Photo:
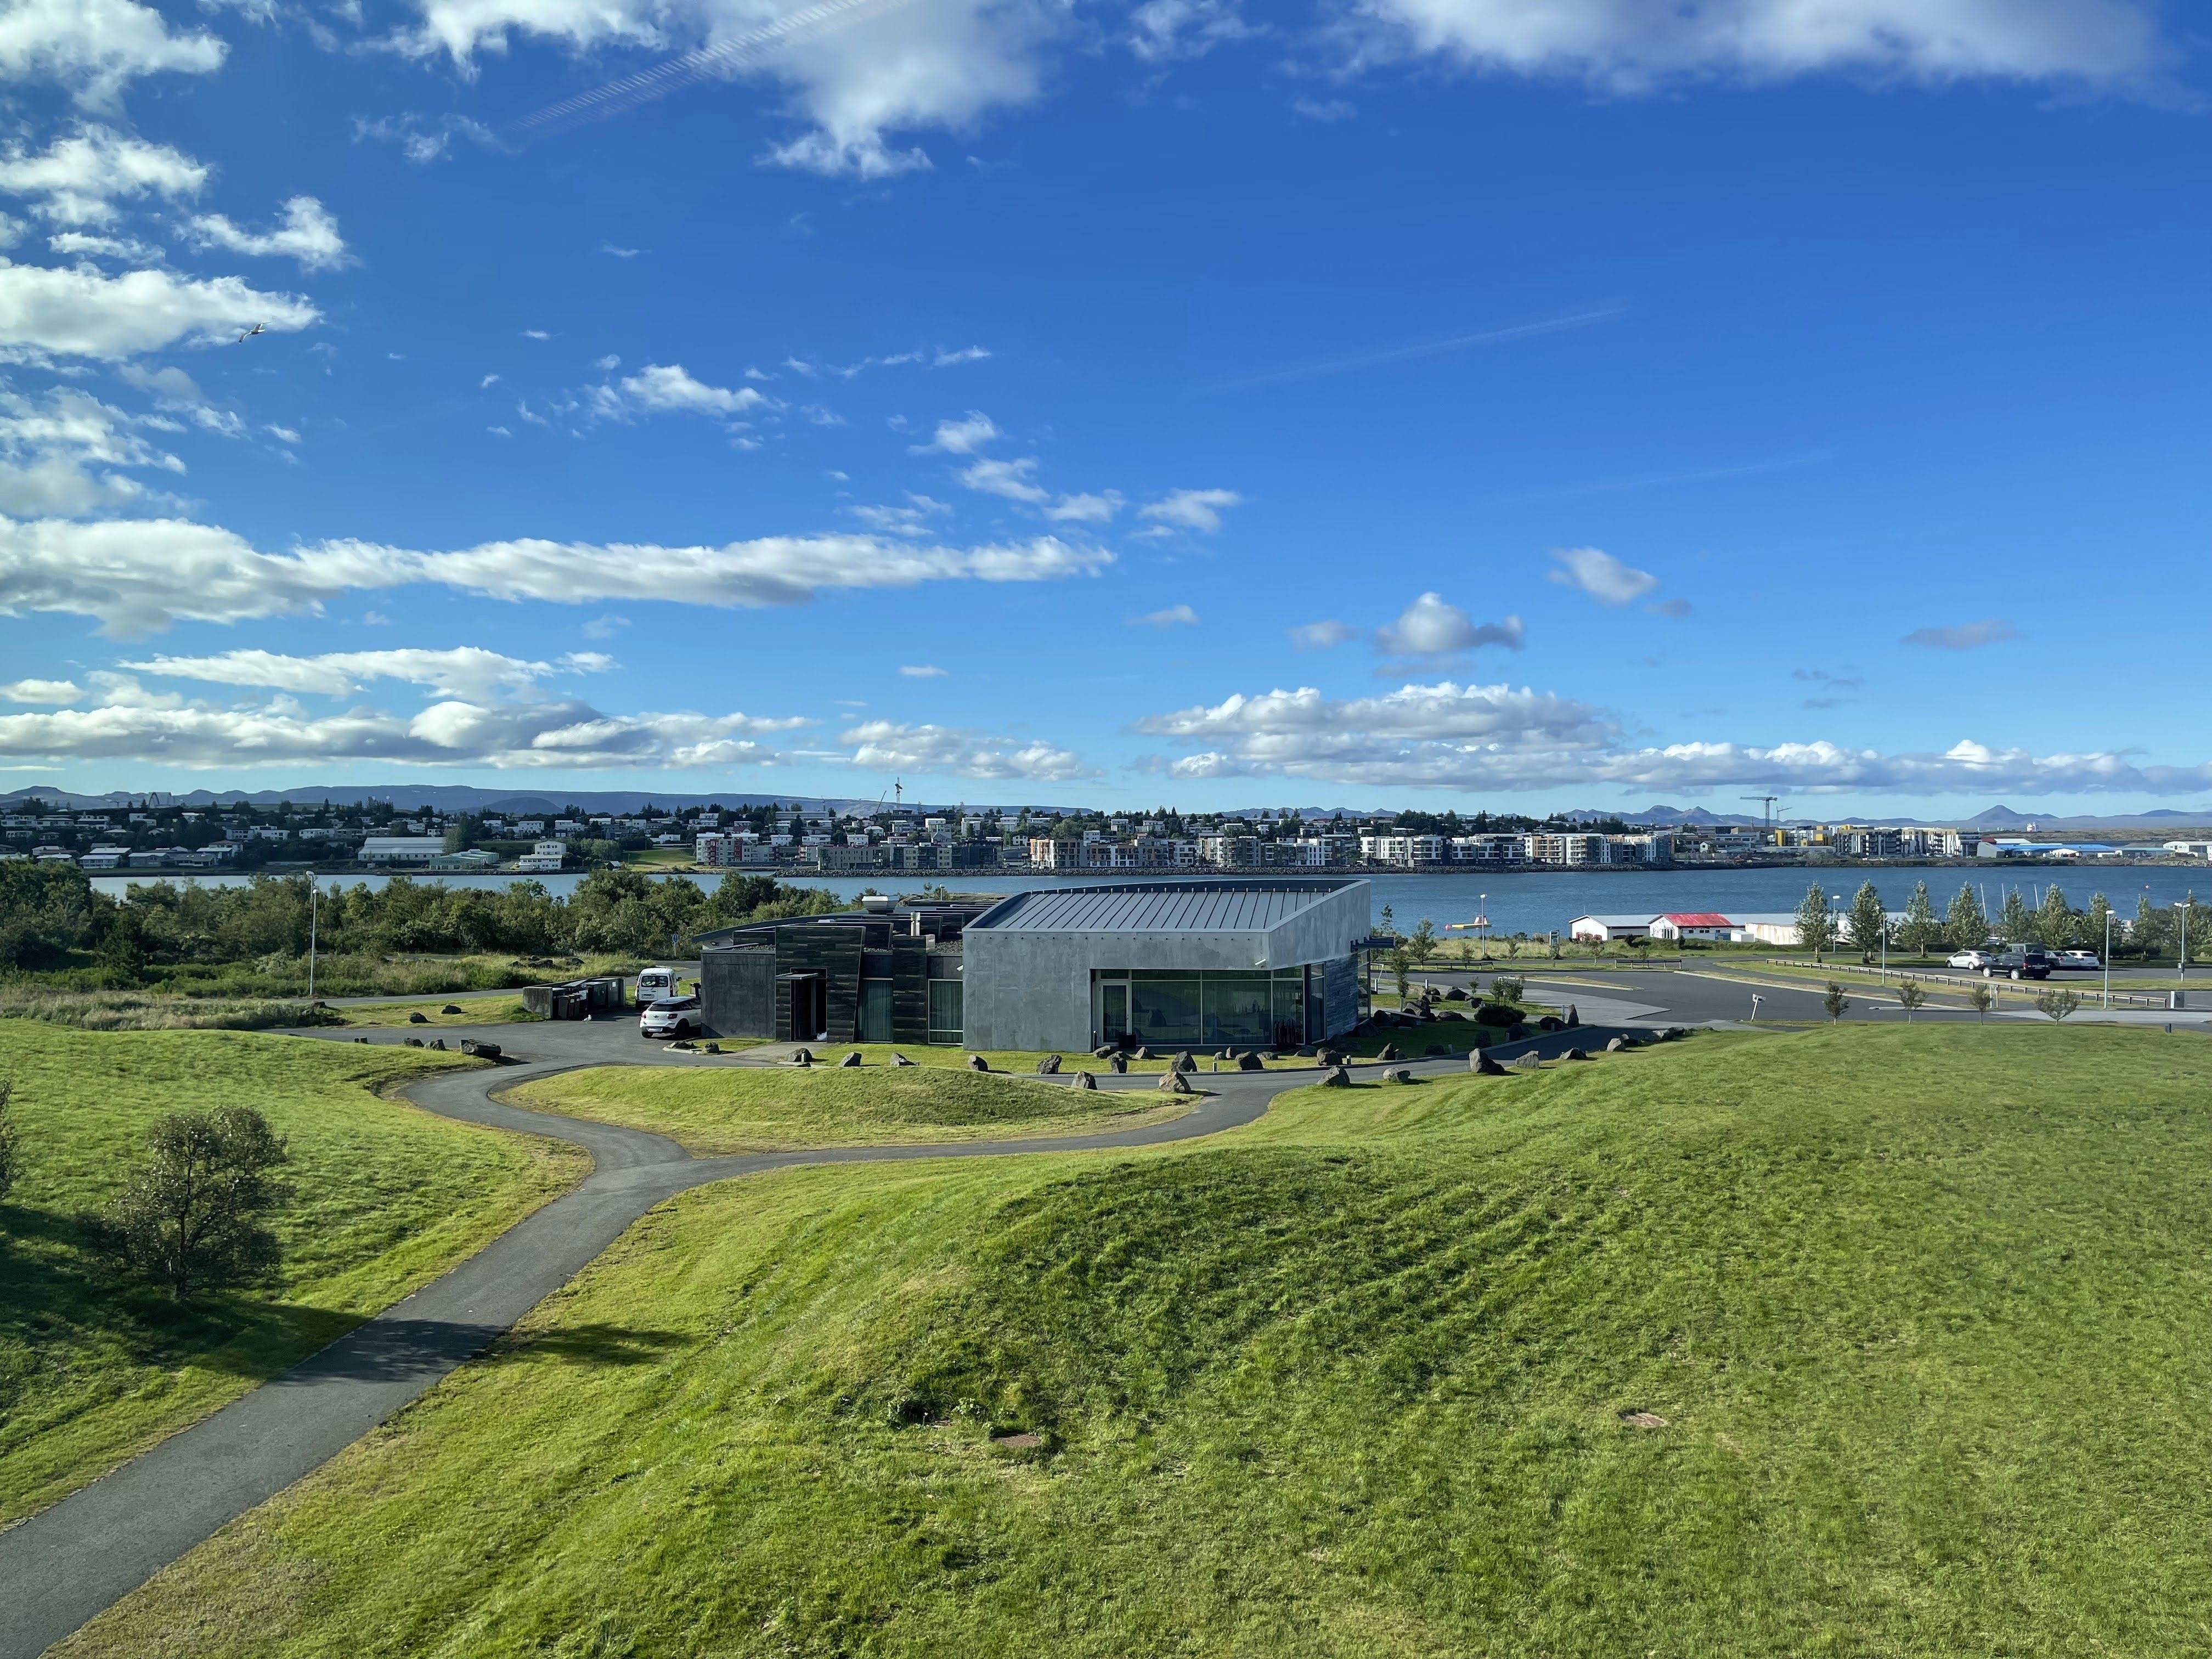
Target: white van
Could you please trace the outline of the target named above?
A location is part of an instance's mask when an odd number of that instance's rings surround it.
[[[650,967],[639,971],[635,986],[635,1002],[641,1010],[657,1000],[677,995],[677,970],[665,967]]]

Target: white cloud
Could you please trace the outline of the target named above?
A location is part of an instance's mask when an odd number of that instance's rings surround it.
[[[134,416],[79,390],[64,386],[33,394],[0,388],[0,512],[72,516],[144,503],[147,488],[119,469],[152,470],[181,475],[185,464],[141,435],[148,425],[177,429],[174,422]]]
[[[1523,645],[1524,629],[1519,617],[1510,615],[1499,623],[1476,625],[1466,612],[1432,592],[1422,593],[1391,623],[1376,631],[1376,648],[1391,657],[1405,659],[1443,657],[1494,644],[1517,650]]]
[[[1939,754],[1887,754],[1816,741],[1764,747],[1707,741],[1630,749],[1613,720],[1588,704],[1508,685],[1407,685],[1386,696],[1331,701],[1313,688],[1241,696],[1139,720],[1137,730],[1207,747],[1177,758],[1153,757],[1150,768],[1184,779],[1278,777],[1375,787],[1434,787],[1470,791],[1607,787],[1679,791],[1765,785],[1795,794],[1854,792],[1935,793],[2121,792],[2182,795],[2212,788],[2212,766],[2148,766],[2122,753],[2039,755],[1964,741]]]
[[[60,270],[0,261],[0,360],[37,361],[73,356],[114,361],[179,344],[212,343],[234,338],[235,331],[258,321],[272,332],[298,331],[319,320],[319,312],[303,297],[256,290],[233,276],[198,281],[161,270],[139,270],[110,276],[88,265]]]
[[[0,191],[32,199],[32,211],[56,224],[80,227],[112,225],[121,216],[116,201],[154,197],[171,202],[196,196],[207,182],[209,168],[175,149],[137,139],[97,124],[85,124],[35,155],[13,145],[0,158]]]
[[[1031,457],[1009,460],[987,458],[979,459],[958,474],[958,481],[968,489],[1025,503],[1037,504],[1050,500],[1050,492],[1034,483],[1031,477],[1037,464]]]
[[[983,445],[1002,435],[991,419],[981,411],[970,411],[963,419],[940,421],[930,442],[909,447],[912,453],[924,453],[934,452],[963,455],[974,455]]]
[[[949,671],[934,665],[908,665],[900,666],[898,672],[902,676],[915,678],[934,678],[948,677]]]
[[[1064,782],[1097,776],[1075,753],[1039,740],[991,736],[934,725],[907,725],[879,720],[865,722],[842,733],[842,740],[854,746],[847,761],[854,766],[880,771],[994,780]]]
[[[1230,0],[1146,0],[1131,13],[1130,49],[1142,61],[1157,61],[1198,58],[1220,42],[1244,38],[1252,33]]]
[[[1842,70],[1934,83],[1960,79],[2127,81],[2150,74],[2162,54],[2152,9],[2131,0],[1713,0],[1694,6],[1632,3],[1618,0],[1364,0],[1358,15],[1378,26],[1367,45],[1370,57],[1411,52],[1443,56],[1476,69],[1583,79],[1616,92],[1638,92],[1675,80],[1727,76],[1755,82]]]
[[[137,239],[68,230],[48,237],[48,246],[53,252],[66,256],[112,258],[133,264],[156,264],[165,258],[162,249]]]
[[[1100,493],[1085,493],[1066,495],[1043,510],[1047,518],[1054,521],[1103,524],[1110,522],[1122,504],[1122,498],[1117,491],[1109,489]]]
[[[250,256],[291,258],[307,270],[332,270],[354,262],[331,214],[312,196],[298,195],[283,204],[281,222],[265,233],[245,230],[221,214],[197,216],[185,227],[187,234],[200,246],[216,246]]]
[[[356,143],[369,139],[397,144],[405,160],[416,165],[427,165],[448,158],[453,139],[462,137],[486,149],[500,149],[500,140],[491,129],[469,118],[455,115],[431,118],[412,113],[374,118],[355,118],[352,134]]]
[[[188,374],[173,365],[150,369],[137,364],[125,364],[116,371],[118,380],[150,394],[158,408],[173,414],[181,415],[205,430],[234,439],[246,436],[246,422],[237,412],[214,405]],[[298,434],[286,428],[272,427],[264,428],[289,442],[297,443]]]
[[[854,506],[847,509],[870,527],[881,532],[910,538],[924,537],[931,532],[930,519],[951,512],[949,505],[926,495],[909,493],[907,506]]]
[[[708,548],[511,539],[447,552],[419,552],[356,541],[328,541],[274,555],[258,550],[229,530],[178,519],[71,522],[51,519],[0,520],[0,611],[59,612],[94,617],[110,634],[154,632],[177,620],[224,622],[313,611],[342,594],[426,584],[497,599],[575,604],[653,600],[736,608],[801,604],[823,590],[903,588],[931,581],[1029,582],[1094,574],[1113,562],[1112,554],[1046,537],[965,548],[916,545],[862,534],[768,537]]]
[[[0,697],[18,704],[68,704],[76,701],[83,696],[81,687],[68,680],[27,678],[0,685]]]
[[[479,390],[488,389],[499,382],[501,377],[497,373],[488,373],[480,380]]]
[[[106,759],[228,771],[241,767],[373,762],[428,766],[593,769],[626,768],[689,769],[776,763],[780,755],[757,738],[807,724],[804,720],[761,720],[741,714],[648,713],[613,716],[576,701],[486,705],[459,700],[440,702],[409,717],[367,708],[315,718],[283,698],[259,707],[222,708],[143,696],[128,683],[110,685],[110,702],[94,708],[0,716],[0,757],[20,761]]]
[[[2008,620],[1990,618],[1957,626],[1915,629],[1902,637],[1902,643],[1925,647],[1955,651],[1971,649],[2019,638],[2019,629]]]
[[[993,354],[989,349],[979,345],[954,349],[939,348],[931,357],[930,368],[941,368],[989,359]]]
[[[587,638],[600,641],[614,639],[621,629],[630,626],[629,619],[621,616],[610,614],[602,616],[585,623],[580,631]]]
[[[1613,606],[1627,605],[1658,586],[1658,577],[1634,568],[1596,548],[1555,550],[1551,556],[1559,567],[1548,573],[1549,580],[1576,588],[1602,604]]]
[[[108,105],[131,79],[161,72],[206,74],[220,67],[226,50],[222,40],[208,33],[174,34],[157,10],[132,0],[16,0],[0,14],[0,78],[17,83],[43,81],[58,85],[87,106]]]
[[[732,390],[701,382],[678,364],[649,364],[614,385],[592,388],[590,396],[593,413],[605,419],[629,420],[641,414],[678,412],[720,416],[736,415],[768,404],[769,398],[751,386]]]
[[[1180,603],[1171,606],[1130,617],[1129,625],[1147,627],[1162,629],[1180,626],[1194,626],[1200,623],[1200,617],[1189,605]]]
[[[620,246],[612,243],[602,243],[600,249],[602,252],[622,260],[628,260],[638,257],[643,250],[638,248]]]
[[[442,696],[482,698],[503,691],[523,691],[554,672],[556,665],[516,659],[478,647],[445,649],[409,648],[295,656],[250,648],[199,657],[161,656],[120,665],[129,671],[156,677],[336,697],[353,696],[369,682],[385,678],[423,687]],[[566,655],[557,666],[570,672],[604,672],[613,660],[594,652]]]
[[[549,341],[552,337],[550,331],[543,329],[532,328],[520,331],[520,337],[539,342]]]
[[[1363,630],[1338,620],[1330,619],[1292,627],[1287,633],[1295,649],[1302,651],[1329,649],[1359,637]]]
[[[1237,492],[1222,489],[1176,489],[1164,498],[1139,508],[1140,516],[1169,526],[1210,533],[1221,528],[1221,512],[1241,504],[1244,499]]]

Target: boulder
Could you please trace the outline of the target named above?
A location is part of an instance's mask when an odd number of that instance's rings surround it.
[[[1576,1061],[1587,1060],[1589,1057],[1586,1051],[1578,1047],[1571,1047],[1565,1050],[1560,1058],[1565,1060]]]
[[[1348,1063],[1349,1056],[1345,1051],[1323,1048],[1318,1052],[1317,1062],[1321,1066],[1341,1068]]]
[[[428,1017],[418,1011],[410,1012],[408,1018],[410,1024],[422,1024],[428,1023]]]
[[[1577,1027],[1581,1024],[1577,1006],[1571,1004],[1566,1014],[1564,1024],[1568,1027]]]
[[[365,1036],[357,1036],[352,1040],[355,1043],[366,1044],[369,1043],[369,1039]]]
[[[862,1063],[861,1055],[856,1051],[848,1051],[837,1063],[838,1068],[855,1068],[860,1066]]]
[[[894,1068],[912,1067],[917,1064],[899,1053],[894,1052],[890,1057],[890,1062]]]
[[[1352,1086],[1352,1079],[1348,1072],[1343,1066],[1338,1065],[1331,1068],[1321,1081],[1320,1086],[1339,1088]]]
[[[1469,1057],[1469,1070],[1475,1074],[1487,1076],[1500,1076],[1505,1074],[1505,1068],[1490,1056],[1478,1053]]]
[[[799,1066],[811,1066],[813,1063],[813,1056],[810,1049],[800,1046],[791,1056],[790,1064]]]
[[[1398,1060],[1401,1057],[1395,1044],[1386,1044],[1380,1052],[1377,1058],[1386,1063]]]
[[[1128,1071],[1129,1060],[1127,1056],[1119,1052],[1115,1052],[1109,1056],[1108,1063],[1111,1070],[1117,1074],[1125,1074]]]
[[[1194,1093],[1195,1090],[1186,1074],[1179,1070],[1171,1069],[1162,1075],[1157,1087],[1161,1091],[1175,1094],[1188,1095]]]
[[[1617,1036],[1607,1042],[1606,1048],[1607,1052],[1619,1052],[1625,1051],[1635,1046],[1634,1040],[1626,1036]]]
[[[1446,1000],[1454,1001],[1468,1001],[1470,995],[1465,988],[1455,985],[1447,989],[1444,995]]]
[[[971,1054],[968,1059],[968,1066],[970,1070],[980,1073],[987,1073],[990,1069],[988,1062],[984,1056],[979,1054]]]
[[[1506,1041],[1515,1042],[1527,1040],[1530,1034],[1528,1028],[1523,1024],[1515,1023],[1506,1031]]]
[[[1548,1033],[1559,1031],[1565,1028],[1565,1023],[1557,1016],[1545,1015],[1540,1017],[1536,1023],[1538,1030]]]
[[[1093,1058],[1105,1060],[1109,1058],[1118,1051],[1115,1045],[1108,1044],[1100,1046],[1092,1051]]]
[[[426,1047],[442,1052],[446,1050],[446,1045],[442,1038],[431,1039]]]
[[[1061,1056],[1056,1053],[1045,1055],[1037,1061],[1035,1069],[1037,1075],[1050,1076],[1060,1074],[1062,1064]]]
[[[1134,1050],[1133,1058],[1141,1060],[1148,1060],[1154,1058],[1149,1046],[1139,1046]]]
[[[1240,1072],[1258,1072],[1264,1069],[1264,1064],[1259,1053],[1248,1051],[1237,1056],[1236,1065]]]
[[[406,1046],[419,1048],[423,1048],[424,1044],[421,1039],[410,1036],[404,1040]]]
[[[1414,1081],[1413,1075],[1409,1069],[1400,1067],[1388,1069],[1382,1073],[1382,1082],[1391,1085],[1410,1085]]]
[[[442,1015],[458,1015],[465,1012],[457,1005],[449,1003],[443,1006],[440,1011]]]
[[[1073,1086],[1079,1091],[1096,1091],[1098,1085],[1095,1074],[1085,1069],[1075,1073]]]
[[[1316,1045],[1307,1044],[1299,1046],[1294,1052],[1297,1057],[1309,1058],[1315,1057],[1319,1051]]]
[[[463,1039],[460,1043],[460,1049],[465,1054],[489,1059],[500,1058],[501,1052],[501,1045],[495,1042],[471,1039]]]
[[[1431,1057],[1446,1055],[1450,1052],[1447,1045],[1440,1043],[1431,1043],[1425,1046],[1425,1054]]]
[[[1197,1067],[1195,1059],[1189,1052],[1184,1051],[1177,1054],[1171,1064],[1170,1071],[1176,1073],[1195,1073]]]
[[[719,1043],[714,1042],[708,1042],[703,1045],[703,1052],[711,1054],[720,1054],[723,1052]]]
[[[696,1051],[696,1045],[690,1039],[678,1039],[670,1045],[672,1049],[687,1052]]]

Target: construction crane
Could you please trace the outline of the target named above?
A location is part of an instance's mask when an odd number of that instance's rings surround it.
[[[1773,809],[1781,798],[1774,795],[1747,794],[1741,798],[1747,800],[1756,800],[1763,803],[1763,828],[1770,833],[1773,827]]]

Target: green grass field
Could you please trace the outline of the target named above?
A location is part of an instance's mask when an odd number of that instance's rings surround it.
[[[817,1063],[834,1064],[849,1052],[860,1052],[865,1067],[890,1066],[893,1054],[902,1055],[921,1067],[966,1069],[970,1054],[980,1052],[993,1071],[1014,1075],[1032,1074],[1043,1053],[1033,1051],[970,1050],[951,1046],[877,1044],[809,1044]],[[1451,1052],[1464,1052],[1477,1032],[1471,1023],[1447,1019],[1413,1031],[1363,1032],[1331,1044],[1360,1060],[1373,1060],[1385,1046],[1395,1046],[1402,1057],[1419,1058],[1432,1042]],[[1131,1073],[1157,1074],[1169,1068],[1182,1046],[1153,1048],[1149,1059],[1130,1059]],[[1262,1054],[1263,1068],[1272,1071],[1312,1071],[1319,1068],[1318,1057],[1286,1054],[1278,1060]],[[1065,1071],[1106,1072],[1109,1064],[1079,1050],[1060,1050]],[[1210,1071],[1223,1050],[1189,1044],[1201,1073]]]
[[[465,1061],[444,1055],[238,1033],[177,1031],[88,1033],[27,1021],[0,1022],[0,1077],[11,1077],[25,1169],[0,1211],[0,1523],[49,1503],[310,1352],[464,1258],[583,1172],[585,1159],[569,1149],[449,1122],[374,1094],[373,1089]],[[277,1225],[288,1251],[281,1281],[264,1290],[221,1294],[181,1313],[160,1296],[114,1283],[84,1249],[78,1216],[100,1208],[142,1155],[145,1129],[166,1110],[253,1104],[289,1139],[298,1200]]]
[[[1292,1095],[1248,1130],[1153,1152],[801,1169],[699,1189],[658,1210],[488,1356],[62,1645],[69,1656],[308,1655],[1440,1656],[2146,1655],[2204,1651],[2212,1624],[2212,1043],[2136,1030],[1920,1026],[1698,1039],[1527,1076]]]
[[[409,1002],[341,1006],[333,1008],[343,1025],[365,1029],[384,1029],[410,1024],[410,1014],[421,1012],[430,1026],[451,1026],[521,1022],[530,1019],[520,998],[511,993],[484,995],[434,996]],[[463,1011],[456,1015],[446,1015],[440,1011],[450,1005]]]
[[[514,1105],[658,1132],[700,1154],[795,1147],[957,1141],[1017,1135],[1066,1135],[1097,1128],[1127,1127],[1188,1109],[1187,1099],[1167,1100],[1154,1092],[1088,1092],[1037,1081],[917,1066],[912,1068],[691,1069],[611,1066],[563,1073],[521,1084],[501,1097]]]

